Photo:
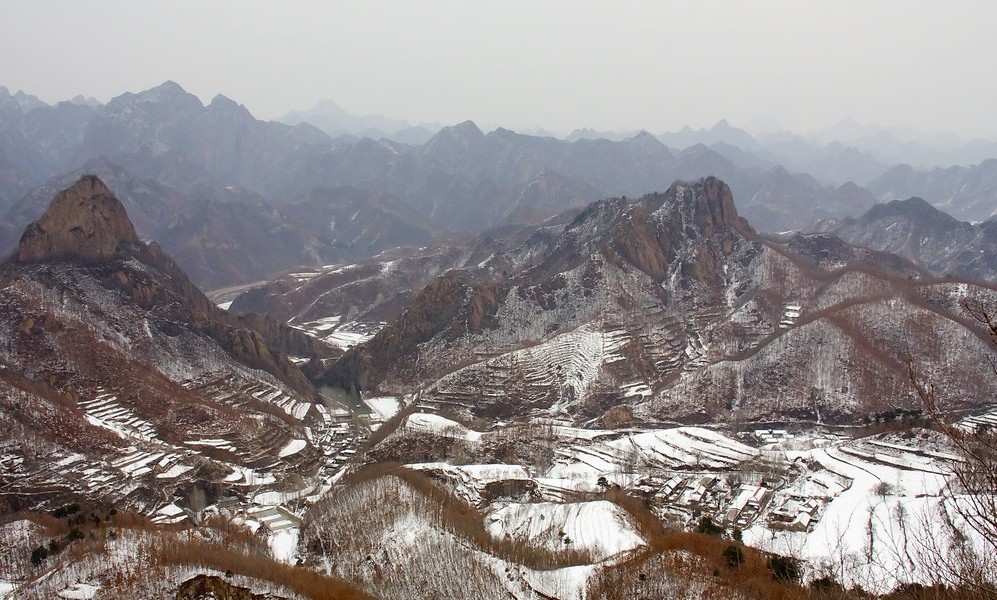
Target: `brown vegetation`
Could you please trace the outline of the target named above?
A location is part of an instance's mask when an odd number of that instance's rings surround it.
[[[149,550],[149,560],[154,564],[190,565],[240,574],[267,581],[290,589],[312,600],[333,600],[371,597],[349,584],[307,568],[285,565],[264,554],[247,552],[233,547],[228,544],[168,537],[157,539]]]
[[[424,498],[435,511],[434,518],[441,527],[470,542],[478,549],[511,562],[532,568],[544,570],[593,563],[592,558],[588,550],[566,549],[555,551],[530,545],[526,542],[512,538],[496,539],[485,528],[483,515],[476,507],[456,497],[437,484],[425,474],[389,462],[368,466],[352,476],[347,483],[353,485],[386,477],[396,477]],[[317,504],[316,510],[320,515],[322,510]],[[328,502],[336,502],[333,496]]]

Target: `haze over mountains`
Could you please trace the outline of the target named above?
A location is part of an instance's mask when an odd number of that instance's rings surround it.
[[[875,478],[914,475],[896,495],[905,528],[924,515],[903,516],[926,497],[941,498],[953,455],[939,441],[877,436],[851,442],[817,436],[809,461],[793,462],[780,446],[761,451],[714,429],[746,428],[740,439],[760,443],[773,429],[755,430],[759,422],[792,423],[804,445],[809,425],[840,427],[918,410],[907,363],[939,386],[939,399],[952,409],[984,419],[994,390],[985,328],[961,311],[962,303],[994,304],[994,287],[935,278],[898,256],[852,246],[825,234],[795,234],[780,243],[760,236],[738,213],[730,187],[712,176],[635,199],[610,198],[537,226],[508,226],[502,238],[486,235],[387,255],[372,261],[297,273],[233,302],[243,311],[258,306],[279,319],[214,307],[157,244],[141,243],[124,207],[99,178],[89,174],[57,194],[43,215],[28,227],[0,278],[5,329],[0,419],[15,436],[0,446],[4,500],[20,508],[61,507],[68,497],[88,506],[110,505],[152,518],[147,530],[119,532],[114,515],[99,514],[95,532],[116,531],[108,546],[48,560],[62,578],[23,576],[23,588],[39,595],[68,590],[65,578],[117,593],[184,595],[189,586],[208,586],[216,598],[230,585],[160,568],[171,563],[195,570],[262,555],[241,581],[290,596],[292,579],[271,574],[272,560],[302,560],[314,570],[329,556],[342,556],[322,589],[403,597],[452,587],[451,569],[499,560],[501,576],[486,568],[468,584],[491,598],[513,582],[516,598],[570,597],[616,573],[627,552],[660,544],[661,518],[687,527],[690,507],[707,512],[731,528],[743,523],[757,542],[784,530],[784,514],[800,519],[799,497],[822,481],[812,512],[769,552],[811,539],[818,565],[836,551],[820,545],[849,491],[870,496]],[[195,541],[179,556],[162,553],[176,543],[154,524],[188,527],[207,515],[230,516],[257,526],[256,542],[224,551]],[[356,564],[373,555],[419,574],[416,579],[373,577]],[[908,576],[881,579],[870,562],[840,576],[885,592]],[[669,570],[649,578],[669,594],[679,573],[700,586],[701,572]],[[557,545],[534,555],[545,539],[518,521],[548,521]],[[434,542],[419,552],[400,546],[402,524]],[[116,538],[155,550],[124,559]],[[114,574],[133,566],[159,575],[119,581]],[[695,500],[702,476],[716,478],[709,500]],[[737,504],[748,493],[771,496],[768,507]],[[657,512],[629,505],[626,494],[640,494]],[[585,576],[567,581],[560,570],[584,566]],[[719,584],[726,595],[740,588],[736,579]],[[605,496],[610,479],[625,494]],[[30,541],[46,531],[26,525]],[[569,535],[582,554],[564,550]],[[18,533],[0,528],[4,543]],[[910,347],[937,349],[911,356]]]
[[[997,162],[986,160],[960,167],[917,168],[895,164],[899,159],[927,160],[931,153],[901,152],[906,146],[892,134],[851,125],[810,138],[789,134],[752,135],[721,120],[714,128],[652,135],[643,131],[599,140],[592,132],[575,132],[565,140],[519,134],[502,128],[486,133],[470,121],[417,134],[402,121],[378,117],[355,117],[329,102],[283,119],[292,125],[258,120],[236,102],[219,95],[206,105],[171,81],[144,92],[123,94],[102,105],[81,99],[50,106],[25,93],[0,90],[0,209],[4,211],[0,247],[11,252],[21,228],[42,213],[47,198],[84,172],[96,172],[106,179],[128,206],[141,236],[160,241],[200,283],[211,288],[263,279],[295,266],[320,265],[366,257],[398,245],[419,244],[511,224],[534,223],[607,196],[636,196],[668,188],[673,181],[716,175],[731,185],[740,210],[760,232],[807,228],[819,219],[859,216],[875,203],[918,195],[960,219],[979,222],[991,217]],[[987,156],[989,145],[973,142],[944,155],[977,160]],[[844,141],[824,143],[837,133]]]
[[[383,117],[354,117],[331,103],[269,123],[223,95],[205,104],[174,82],[98,104],[81,98],[49,106],[26,94],[0,91],[0,247],[8,254],[0,269],[0,427],[0,512],[0,590],[28,598],[171,597],[184,600],[236,597],[299,598],[438,598],[799,597],[824,588],[864,597],[935,583],[938,554],[991,563],[987,536],[963,524],[966,500],[985,498],[964,482],[961,437],[923,419],[927,387],[945,422],[972,436],[997,426],[994,327],[981,310],[997,305],[995,158],[960,166],[910,167],[893,159],[931,154],[848,123],[839,128],[842,142],[784,134],[754,136],[723,121],[710,129],[610,134],[579,130],[562,139],[463,122],[430,130]]]
[[[165,2],[4,0],[0,28],[0,523],[0,600],[468,600],[996,600],[997,580],[997,149],[995,2],[603,2],[597,1]]]
[[[140,242],[124,208],[99,179],[88,175],[58,194],[42,217],[26,229],[12,263],[3,272],[3,317],[7,333],[3,358],[3,420],[25,439],[45,439],[39,448],[94,456],[105,453],[112,462],[135,451],[135,443],[148,452],[173,447],[170,461],[190,471],[211,466],[183,449],[184,441],[202,426],[219,433],[250,418],[256,401],[242,390],[256,384],[308,404],[316,397],[313,386],[287,356],[288,352],[328,356],[335,353],[304,334],[257,314],[238,317],[214,307],[157,245]],[[86,483],[89,491],[80,490],[70,474],[56,473],[59,482],[31,502],[66,489],[86,495],[132,495],[132,502],[143,503],[160,492],[154,484],[173,484],[172,477],[158,479],[151,469],[132,475],[145,478],[146,484],[113,491],[114,482]],[[239,436],[250,446],[285,443],[301,432],[296,421],[267,418],[274,430],[269,434],[255,427],[240,430]],[[214,457],[250,466],[252,454],[226,451]],[[24,484],[37,473],[21,471],[22,492],[28,493]],[[97,399],[89,413],[85,401],[78,409],[76,402]],[[231,409],[241,404],[238,417]]]

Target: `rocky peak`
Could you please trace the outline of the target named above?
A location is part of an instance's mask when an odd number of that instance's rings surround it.
[[[177,83],[171,80],[168,80],[159,85],[139,93],[137,95],[147,100],[159,100],[163,99],[185,97],[189,95],[185,89]]]
[[[14,110],[23,114],[26,114],[35,108],[46,106],[48,105],[35,96],[28,94],[20,90],[13,94],[4,86],[0,86],[0,108],[10,110]]]
[[[127,92],[114,98],[106,106],[112,113],[128,107],[134,108],[143,105],[166,105],[182,111],[196,111],[204,107],[197,96],[189,93],[178,84],[172,81],[167,81],[158,86],[136,93]]]
[[[628,145],[648,151],[653,150],[659,151],[667,150],[667,147],[657,138],[645,130],[641,130],[639,133],[625,140]]]
[[[452,126],[442,128],[426,145],[433,146],[443,143],[449,145],[457,145],[464,148],[468,148],[473,144],[480,142],[485,136],[473,121],[468,120]]]
[[[746,222],[738,216],[729,186],[712,176],[692,183],[676,183],[664,194],[647,195],[631,208],[613,229],[612,249],[615,254],[658,281],[665,278],[673,261],[681,256],[690,261],[692,270],[698,279],[716,279],[716,266],[722,263],[721,255],[731,251],[734,240],[752,232]]]
[[[461,136],[465,136],[477,139],[484,137],[484,135],[475,123],[469,119],[445,129],[449,129],[456,135]]]
[[[938,236],[952,235],[959,231],[969,236],[973,230],[973,225],[963,222],[940,210],[921,198],[917,197],[912,197],[906,200],[893,200],[884,204],[876,204],[863,215],[854,221],[854,226],[876,229],[880,227],[886,227],[885,223],[904,223],[903,229],[908,229],[912,227],[921,235],[928,233]],[[884,224],[877,227],[878,221]],[[849,240],[856,244],[858,240]],[[885,229],[884,234],[889,232]]]
[[[95,98],[91,96],[85,97],[79,93],[68,101],[72,104],[84,106],[97,107],[101,106],[101,102]]]
[[[696,184],[695,191],[697,224],[708,235],[715,231],[734,229],[739,230],[746,226],[738,215],[733,199],[733,195],[728,185],[715,177],[707,177]]]
[[[22,236],[17,252],[17,261],[23,263],[40,262],[64,259],[76,259],[91,262],[98,262],[114,257],[122,243],[138,243],[138,236],[121,203],[96,175],[84,175],[75,184],[59,193],[41,218],[29,225]]]
[[[712,256],[715,266],[722,262],[721,255],[728,254],[739,240],[754,238],[754,232],[745,220],[738,215],[730,188],[722,181],[714,177],[707,177],[694,182],[677,182],[666,192],[645,195],[634,203],[622,198],[593,203],[568,225],[555,253],[544,263],[558,270],[562,269],[565,256],[570,261],[589,256],[598,248],[615,264],[628,263],[660,282],[669,274],[676,258]],[[701,275],[711,269],[700,269]],[[692,262],[703,262],[696,258]]]
[[[462,169],[471,164],[471,156],[480,151],[480,146],[486,138],[479,128],[471,121],[465,121],[456,125],[443,128],[425,144],[421,147],[420,152],[431,159],[439,161],[449,168]]]
[[[906,200],[893,200],[889,202],[875,205],[863,216],[863,220],[870,220],[888,217],[905,217],[926,222],[941,219],[947,221],[956,221],[953,217],[939,210],[920,197],[912,197]]]
[[[727,231],[736,231],[742,234],[753,233],[746,221],[738,215],[734,202],[732,193],[728,185],[715,177],[710,176],[691,183],[677,183],[670,188],[661,207],[654,211],[659,221],[673,222],[678,223],[683,221],[694,226],[699,235],[708,238]]]
[[[221,114],[230,115],[234,115],[240,118],[248,117],[251,119],[252,115],[244,105],[238,103],[222,94],[217,94],[206,108],[210,111]]]

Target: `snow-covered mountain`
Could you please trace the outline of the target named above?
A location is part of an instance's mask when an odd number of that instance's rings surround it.
[[[874,195],[853,183],[836,184],[849,171],[871,178],[883,165],[859,150],[792,138],[777,151],[727,124],[675,133],[677,150],[644,131],[611,142],[580,131],[573,142],[462,123],[441,129],[424,144],[327,136],[313,127],[260,122],[235,102],[220,96],[207,105],[170,82],[102,105],[82,100],[50,107],[30,96],[0,91],[0,204],[9,205],[0,235],[13,255],[0,268],[0,554],[0,597],[37,598],[514,598],[794,598],[818,595],[905,597],[943,579],[942,562],[982,558],[984,584],[994,545],[968,524],[966,508],[982,498],[963,477],[968,455],[956,443],[997,427],[994,329],[977,321],[997,300],[994,286],[945,273],[987,273],[989,226],[958,222],[917,199],[874,206]],[[899,169],[879,181],[944,189],[953,206],[986,207],[988,164],[928,174]],[[235,298],[239,285],[207,297],[193,283],[238,284],[284,272]],[[812,177],[779,165],[788,154],[822,171]],[[818,233],[759,233],[800,227],[828,218]],[[925,418],[925,394],[943,411]]]
[[[639,421],[726,422],[739,419],[850,422],[896,407],[917,408],[909,377],[908,358],[937,381],[947,400],[970,409],[994,384],[985,358],[993,353],[981,328],[961,307],[964,302],[993,303],[995,291],[988,286],[932,280],[920,269],[898,257],[848,245],[828,235],[797,235],[780,244],[757,235],[738,214],[729,187],[710,178],[630,201],[618,198],[593,204],[555,234],[545,231],[463,270],[453,270],[430,281],[404,312],[368,341],[348,351],[322,376],[324,382],[362,390],[401,393],[422,389],[422,401],[470,415],[499,419],[533,414],[597,423],[612,407],[628,406]]]
[[[16,256],[4,267],[0,282],[0,315],[3,325],[1,416],[6,431],[0,473],[13,487],[5,491],[22,508],[42,509],[69,500],[100,502],[157,515],[176,521],[190,516],[189,511],[168,512],[173,498],[207,493],[215,481],[226,480],[238,489],[258,493],[276,486],[286,492],[289,478],[299,483],[299,493],[318,486],[322,448],[336,437],[332,413],[316,403],[317,393],[287,354],[314,357],[335,355],[335,351],[284,325],[257,315],[234,316],[213,306],[156,244],[141,243],[121,204],[100,180],[90,175],[58,194],[44,215],[26,229]],[[32,447],[30,460],[17,450]]]
[[[839,221],[831,220],[818,224],[818,230],[832,233],[850,243],[904,256],[940,276],[962,277],[992,282],[997,278],[997,257],[994,252],[997,241],[997,222],[992,219],[976,224],[959,221],[920,198],[915,197],[904,200],[896,200],[876,205],[860,217],[850,218]]]

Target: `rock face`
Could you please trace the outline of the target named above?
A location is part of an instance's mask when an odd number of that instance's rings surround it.
[[[478,266],[491,270],[497,264],[519,265],[519,271],[501,279],[471,269],[449,272],[430,282],[402,314],[367,343],[350,350],[320,378],[331,385],[368,390],[381,384],[394,373],[414,376],[428,367],[410,364],[413,357],[436,342],[457,348],[467,336],[498,335],[519,341],[523,330],[536,326],[501,322],[506,305],[533,305],[530,310],[539,320],[550,320],[541,329],[546,333],[579,326],[602,311],[603,304],[617,301],[614,288],[621,272],[652,281],[658,287],[673,279],[685,281],[685,292],[703,298],[721,294],[724,262],[738,248],[747,249],[756,234],[737,212],[729,186],[712,176],[690,184],[677,183],[664,194],[650,194],[634,202],[619,198],[596,202],[578,215],[555,240],[540,234],[502,256],[494,255]],[[441,365],[463,362],[461,358],[449,357]]]
[[[282,597],[274,596],[270,594],[253,594],[250,589],[230,584],[222,578],[216,576],[198,575],[182,584],[175,595],[176,600],[282,600]]]
[[[85,175],[72,186],[58,193],[41,218],[26,229],[16,256],[17,265],[24,268],[67,263],[67,267],[80,270],[80,276],[92,276],[103,284],[121,291],[141,310],[161,316],[169,313],[170,331],[192,330],[212,338],[234,358],[247,366],[266,371],[307,397],[315,393],[309,381],[287,358],[288,351],[307,356],[328,354],[330,350],[308,336],[263,317],[231,314],[218,308],[191,282],[182,269],[154,243],[147,245],[140,241],[123,205],[97,176]],[[136,262],[145,266],[135,269]]]
[[[70,259],[97,262],[115,257],[121,243],[137,243],[139,239],[122,205],[100,179],[93,175],[84,175],[71,187],[59,193],[42,217],[27,227],[21,239],[17,254],[17,262],[26,263]]]
[[[321,445],[331,436],[306,434],[321,429],[326,421],[314,405],[316,390],[288,356],[319,356],[321,344],[303,333],[263,317],[232,314],[213,305],[158,245],[139,242],[126,216],[99,180],[88,178],[62,194],[24,241],[24,261],[8,260],[0,270],[0,330],[5,338],[0,350],[0,427],[13,433],[4,440],[23,439],[44,448],[45,456],[82,455],[79,470],[40,460],[6,496],[34,509],[68,494],[110,502],[121,508],[143,510],[151,498],[182,498],[192,486],[243,492],[241,477],[228,477],[236,469],[265,467],[275,488],[320,469]],[[119,460],[136,452],[169,453],[170,459],[134,475],[118,468]],[[96,249],[86,247],[72,230],[76,227],[92,231]],[[293,440],[310,442],[289,455],[279,455]],[[86,482],[84,472],[103,472],[100,486]],[[56,481],[43,496],[31,492],[43,481]],[[8,481],[15,474],[7,464],[0,465],[0,480]],[[225,441],[225,448],[200,443],[205,439]]]

